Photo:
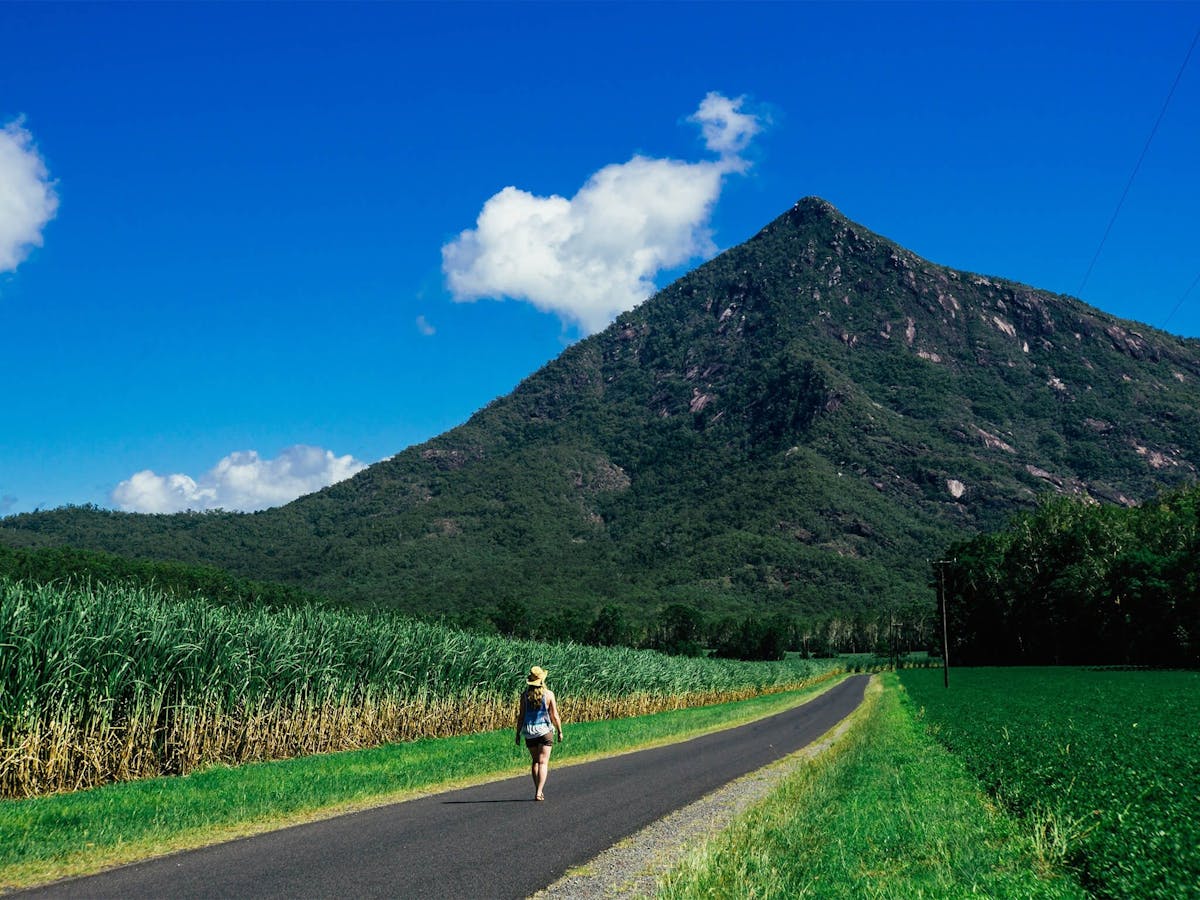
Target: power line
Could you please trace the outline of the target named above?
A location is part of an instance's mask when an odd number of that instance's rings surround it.
[[[1171,319],[1180,308],[1185,300],[1200,282],[1200,273],[1191,284],[1180,298],[1166,318],[1164,319],[1160,328],[1164,330]]]
[[[1099,245],[1076,292],[1076,296],[1080,297],[1106,242],[1133,183],[1163,118],[1200,37],[1200,28],[1198,28],[1150,133],[1100,241]]]

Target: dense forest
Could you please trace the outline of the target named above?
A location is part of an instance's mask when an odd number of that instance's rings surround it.
[[[1163,493],[1154,500],[1133,508],[1065,498],[1048,499],[1034,512],[1016,515],[1005,528],[955,544],[942,570],[951,638],[951,660],[969,664],[1111,664],[1196,666],[1200,658],[1200,484]]]

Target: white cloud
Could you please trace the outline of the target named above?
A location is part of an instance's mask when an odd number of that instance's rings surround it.
[[[275,459],[264,459],[254,450],[233,452],[197,480],[185,474],[159,475],[150,470],[140,471],[118,485],[111,495],[112,502],[125,512],[168,513],[190,510],[200,511],[217,509],[251,511],[277,506],[350,477],[365,468],[365,464],[348,455],[337,457],[331,451],[307,445],[296,445],[283,449]]]
[[[727,174],[744,172],[749,164],[738,156],[761,126],[757,117],[739,112],[742,101],[710,92],[690,120],[700,123],[707,147],[721,158],[694,162],[636,156],[625,163],[608,165],[592,175],[572,198],[538,196],[510,185],[486,201],[473,229],[468,229],[442,248],[444,273],[454,301],[507,297],[525,301],[591,333],[602,329],[618,314],[637,305],[655,290],[654,277],[661,271],[716,252],[708,223]]]
[[[424,315],[418,315],[416,319],[416,326],[419,333],[426,337],[434,335],[437,329],[428,321]]]
[[[762,130],[762,126],[757,116],[740,112],[744,98],[730,99],[716,92],[710,92],[705,97],[697,111],[689,120],[700,124],[707,148],[723,156],[734,156],[746,148],[753,137]],[[739,164],[744,165],[744,161],[739,160]]]
[[[0,515],[4,515],[16,505],[18,498],[12,495],[4,495],[0,497]]]
[[[23,121],[19,119],[5,125],[0,132],[0,272],[13,271],[25,258],[31,248],[42,246],[42,229],[56,215],[58,199],[44,162],[34,144],[32,136],[23,126]]]

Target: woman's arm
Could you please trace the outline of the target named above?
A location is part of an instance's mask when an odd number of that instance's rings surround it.
[[[547,691],[547,710],[550,718],[557,731],[559,740],[563,740],[563,731],[555,697],[553,692]]]
[[[521,739],[524,716],[525,696],[522,692],[518,705],[515,722],[516,732],[515,739],[515,743],[519,746]]]

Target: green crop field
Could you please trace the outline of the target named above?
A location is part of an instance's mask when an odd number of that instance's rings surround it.
[[[0,796],[25,797],[158,774],[180,774],[215,763],[235,763],[373,746],[393,741],[477,732],[508,726],[523,675],[534,662],[551,670],[551,685],[565,697],[563,714],[573,721],[634,715],[742,698],[800,684],[839,664],[791,659],[771,664],[669,656],[657,652],[509,640],[470,633],[389,614],[373,615],[312,606],[272,607],[240,603],[220,604],[131,585],[43,584],[0,580]]]
[[[1047,855],[1056,857],[1076,871],[1083,886],[1098,897],[1179,899],[1200,896],[1200,673],[1189,671],[1115,671],[1056,668],[1000,668],[952,670],[949,690],[944,688],[940,671],[903,671],[901,680],[931,734],[964,760],[968,768],[1008,810],[1025,820]]]
[[[778,900],[853,898],[904,900],[981,897],[1011,900],[1076,900],[1087,895],[1061,866],[1043,858],[1020,824],[986,797],[959,757],[937,744],[920,724],[894,673],[884,673],[867,692],[866,701],[853,716],[854,727],[826,753],[788,775],[777,791],[659,879],[659,896],[671,900],[736,897]]]

